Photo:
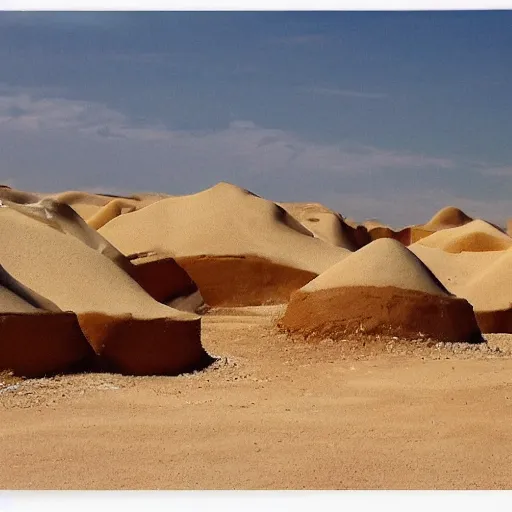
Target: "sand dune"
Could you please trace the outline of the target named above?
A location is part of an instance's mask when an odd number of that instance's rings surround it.
[[[171,258],[166,258],[164,262],[156,263],[153,258],[142,258],[131,261],[95,230],[87,224],[71,206],[48,198],[44,198],[36,203],[20,206],[15,203],[4,202],[10,207],[43,222],[48,223],[56,229],[73,236],[108,258],[126,272],[155,299],[160,302],[168,301],[177,297],[191,293],[197,289],[188,274]]]
[[[473,252],[501,251],[512,247],[512,238],[494,226],[482,220],[474,220],[458,227],[446,228],[418,241],[419,244],[429,247],[438,248],[450,253]]]
[[[382,239],[373,242],[343,260],[293,294],[280,325],[287,330],[307,334],[314,333],[321,336],[342,337],[347,334],[363,332],[373,334],[379,333],[411,337],[426,336],[447,341],[472,341],[480,339],[480,334],[472,308],[467,301],[452,296],[425,265],[411,252],[396,240]]]
[[[460,294],[466,298],[473,306],[482,332],[491,333],[512,333],[512,290],[509,285],[512,281],[512,251],[505,251],[485,268],[473,276],[461,290]]]
[[[4,185],[0,185],[0,200],[5,200],[21,204],[31,203],[39,201],[43,197],[39,194],[22,191]]]
[[[467,215],[461,210],[452,206],[447,206],[436,213],[428,222],[423,225],[423,228],[429,230],[436,231],[444,229],[462,226],[471,222],[473,219]]]
[[[87,363],[93,357],[93,352],[82,333],[75,314],[61,311],[57,306],[17,281],[0,266],[0,371],[11,371],[16,375],[27,377],[38,377],[71,370]]]
[[[408,246],[438,231],[450,228],[462,226],[472,221],[473,219],[457,208],[450,206],[439,210],[429,221],[424,224],[414,225],[407,226],[399,230],[395,230],[375,219],[368,220],[363,223],[367,230],[371,240],[376,240],[382,238],[389,238],[394,239],[402,243],[403,245]]]
[[[416,243],[409,246],[409,250],[419,257],[425,264],[436,276],[449,291],[455,295],[462,296],[464,286],[475,276],[494,263],[503,253],[495,251],[487,252],[472,252],[448,253],[438,248],[428,247],[419,243]]]
[[[362,227],[355,228],[346,223],[340,214],[318,203],[296,203],[288,202],[286,203],[277,203],[306,227],[316,237],[332,245],[344,248],[352,251],[356,250],[370,241],[366,230]]]
[[[125,213],[130,213],[136,209],[135,205],[121,199],[114,199],[109,202],[87,218],[88,225],[95,229],[98,229],[114,218]]]
[[[143,255],[129,260],[132,267],[129,273],[144,289],[148,293],[156,300],[160,302],[168,302],[180,297],[183,298],[196,292],[198,288],[196,284],[185,270],[178,264],[174,258],[157,255]]]
[[[43,217],[33,215],[34,207],[19,207],[0,207],[0,237],[9,240],[9,244],[0,246],[0,257],[6,269],[16,278],[63,309],[77,313],[83,333],[108,367],[127,373],[175,373],[202,363],[206,356],[200,342],[200,318],[194,315],[178,311],[157,302],[151,297],[121,268],[108,258],[76,237],[60,229],[62,219],[56,222],[57,213],[45,210],[50,217],[46,222]]]
[[[164,199],[135,212],[115,218],[100,229],[99,233],[127,255],[152,251],[158,254],[173,256],[197,284],[206,302],[211,305],[256,305],[265,302],[285,302],[293,290],[299,288],[333,264],[351,253],[347,249],[333,246],[314,237],[302,224],[273,202],[261,198],[241,188],[225,183],[220,184],[194,195]]]
[[[97,194],[75,191],[68,191],[56,194],[53,194],[48,197],[62,203],[69,205],[95,229],[97,229],[116,216],[124,214],[142,208],[167,196],[163,194],[147,194],[135,195],[127,197],[102,194]]]

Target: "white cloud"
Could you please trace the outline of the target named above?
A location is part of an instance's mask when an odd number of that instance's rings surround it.
[[[110,139],[127,139],[134,143],[150,142],[163,144],[183,156],[188,152],[192,160],[200,156],[218,161],[219,157],[254,172],[274,172],[278,170],[312,170],[319,169],[325,172],[342,172],[351,174],[388,168],[414,168],[431,166],[449,168],[452,164],[450,160],[390,151],[364,146],[344,148],[340,146],[316,144],[304,140],[291,133],[281,130],[258,127],[251,121],[240,120],[234,121],[224,131],[196,132],[174,131],[158,125],[142,127],[136,126],[124,115],[101,104],[57,98],[34,99],[27,91],[21,94],[0,96],[0,129],[27,133],[57,131],[74,132],[82,136]]]
[[[500,223],[509,213],[509,201],[482,201],[460,197],[456,194],[433,189],[419,181],[433,169],[463,177],[461,161],[353,144],[320,144],[305,140],[290,132],[257,126],[251,120],[237,120],[222,130],[197,132],[172,130],[161,125],[139,126],[122,113],[97,103],[45,97],[26,89],[19,93],[0,86],[0,183],[8,178],[20,188],[50,192],[72,188],[92,189],[101,184],[107,190],[129,192],[158,191],[174,194],[195,192],[222,180],[230,181],[254,190],[274,200],[303,200],[320,201],[348,216],[363,219],[379,217],[398,226],[427,220],[435,211],[448,204],[454,204],[474,215]],[[485,180],[485,171],[508,176],[510,167],[492,168],[481,163],[469,164],[468,168]],[[401,180],[411,175],[407,188]]]

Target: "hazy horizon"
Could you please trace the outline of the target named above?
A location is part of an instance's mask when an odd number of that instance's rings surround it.
[[[197,192],[224,180],[275,201],[319,202],[356,220],[376,218],[397,227],[426,221],[443,206],[455,205],[469,214],[503,225],[512,214],[508,204],[512,189],[512,104],[509,99],[512,73],[509,63],[512,49],[511,11],[446,12],[70,12],[64,13],[0,12],[0,59],[3,71],[0,81],[0,121],[1,183],[29,191],[53,192],[71,189],[123,193],[150,191],[179,195]]]

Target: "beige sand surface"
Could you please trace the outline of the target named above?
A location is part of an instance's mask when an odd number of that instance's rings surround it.
[[[189,318],[186,314],[177,312],[155,301],[127,274],[109,259],[96,250],[89,247],[76,237],[57,229],[49,222],[26,215],[10,207],[0,208],[0,233],[3,239],[9,239],[9,244],[0,246],[0,255],[6,270],[25,285],[52,301],[63,310],[79,313],[99,312],[111,315],[121,315],[129,313],[138,318],[151,318],[172,317],[185,319]],[[107,289],[113,293],[104,293]]]
[[[176,310],[156,301],[116,263],[62,228],[61,223],[55,221],[51,211],[45,210],[49,217],[27,214],[20,208],[0,207],[0,239],[9,240],[9,244],[0,244],[0,258],[5,268],[12,276],[37,293],[49,299],[64,311],[71,311],[77,314],[81,329],[88,341],[100,357],[100,364],[127,374],[172,374],[187,368],[201,366],[206,356],[200,342],[200,318],[192,313]]]
[[[447,292],[418,257],[396,240],[384,238],[372,242],[328,269],[301,289],[305,293],[326,289],[357,286],[367,286],[382,287],[391,286],[409,290],[414,290],[435,295],[446,295]]]
[[[329,336],[337,340],[349,334],[362,333],[377,335],[384,334],[415,339],[425,337],[454,342],[463,341],[481,341],[481,334],[472,308],[466,300],[451,295],[420,259],[398,241],[386,238],[374,241],[344,259],[292,294],[285,314],[278,324],[287,332],[298,333],[312,338]]]
[[[450,253],[502,251],[512,247],[512,238],[486,221],[480,220],[475,220],[460,226],[441,230],[418,241],[417,243],[429,247],[438,248]]]
[[[15,189],[4,185],[0,185],[0,201],[6,200],[22,204],[37,202],[42,198],[42,194],[27,192]]]
[[[464,225],[474,220],[458,208],[451,206],[447,206],[438,211],[428,222],[423,225],[424,229],[440,230]]]
[[[357,242],[353,227],[344,222],[340,214],[318,203],[300,203],[287,202],[283,203],[276,203],[297,219],[310,231],[318,238],[335,246],[342,247],[351,251],[357,250],[360,246]]]
[[[93,227],[96,229],[116,216],[144,207],[166,196],[165,194],[143,194],[126,197],[103,194],[98,194],[80,191],[67,191],[53,194],[46,194],[45,196],[51,199],[61,202],[70,206]]]
[[[328,341],[313,345],[291,340],[272,331],[269,314],[278,315],[278,308],[259,310],[214,311],[203,319],[204,341],[210,352],[224,356],[213,368],[198,374],[173,378],[131,378],[107,374],[82,375],[5,384],[0,390],[0,487],[15,489],[430,489],[511,489],[512,399],[511,336],[489,336],[504,352],[494,352],[478,347],[468,350],[460,345],[407,350],[398,340],[389,353],[358,355]]]
[[[30,377],[40,377],[70,370],[76,370],[93,357],[92,349],[81,332],[76,315],[60,311],[54,304],[40,296],[16,280],[0,266],[0,372],[12,372],[15,376]]]
[[[350,253],[341,247],[335,247],[314,237],[302,224],[273,202],[261,198],[239,187],[226,183],[220,183],[211,188],[193,195],[167,198],[134,212],[115,218],[99,229],[99,233],[127,255],[152,251],[169,255],[177,258],[207,255],[218,256],[250,255],[267,259],[278,264],[318,274]]]
[[[512,282],[512,252],[509,250],[500,254],[498,258],[488,266],[472,277],[467,283],[461,291],[461,294],[468,298],[477,311],[482,311],[502,310],[512,308],[512,289],[510,285]]]
[[[419,243],[414,243],[407,248],[419,257],[436,276],[449,291],[459,296],[463,296],[463,289],[467,282],[490,266],[505,253],[501,251],[475,252],[448,253],[438,248],[428,247]]]

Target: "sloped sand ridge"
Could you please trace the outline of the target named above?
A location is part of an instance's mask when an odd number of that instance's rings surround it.
[[[462,288],[460,293],[473,305],[480,328],[485,333],[512,333],[512,290],[510,286],[512,279],[512,254],[510,250],[501,254],[493,263],[476,275]]]
[[[273,262],[265,258],[249,255],[237,256],[205,256],[182,258],[178,258],[177,262],[193,277],[195,282],[200,284],[199,288],[204,301],[209,305],[220,307],[255,306],[266,304],[282,304],[287,303],[292,292],[297,290],[316,277],[316,273],[296,269]]]
[[[291,215],[301,222],[316,237],[332,245],[344,248],[352,251],[356,250],[369,242],[367,231],[361,226],[355,228],[346,223],[340,214],[318,203],[302,203],[284,202],[286,203],[276,203],[283,208]]]
[[[253,305],[256,297],[259,303],[275,299],[273,291],[270,295],[266,292],[272,288],[280,289],[284,301],[297,284],[301,285],[350,254],[348,250],[333,246],[316,238],[294,218],[274,203],[256,196],[248,191],[226,183],[220,183],[212,188],[194,195],[164,199],[137,211],[115,218],[100,229],[99,233],[121,250],[126,255],[153,251],[159,254],[172,256],[191,276],[209,305]],[[268,276],[268,285],[262,287],[262,277],[255,274],[255,269]],[[243,286],[233,286],[233,281],[246,280]]]
[[[0,185],[0,200],[3,201],[5,200],[21,204],[33,203],[38,201],[42,198],[41,194],[32,193],[19,190],[4,185]]]
[[[11,371],[16,375],[26,377],[37,377],[70,371],[91,363],[93,352],[82,333],[75,314],[61,311],[53,304],[19,283],[0,266],[0,371]],[[42,305],[51,307],[50,311],[43,309]]]
[[[415,254],[436,276],[449,291],[458,296],[464,297],[464,288],[469,281],[486,269],[504,254],[504,251],[447,253],[441,249],[437,248],[428,247],[419,243],[416,243],[409,246],[409,250]]]
[[[448,206],[438,211],[428,222],[423,225],[424,229],[435,231],[456,227],[460,227],[475,220],[458,208],[452,206]]]
[[[399,230],[395,230],[375,220],[366,221],[364,224],[367,228],[370,239],[375,240],[382,238],[391,238],[396,240],[407,246],[415,243],[439,231],[446,229],[463,226],[473,221],[473,219],[467,215],[461,210],[453,206],[449,206],[442,209],[438,212],[425,224],[407,226]]]
[[[368,232],[368,236],[372,241],[384,238],[390,238],[398,241],[405,246],[408,246],[434,233],[434,231],[428,230],[420,226],[409,226],[397,231],[394,230],[386,226],[377,226],[372,228]]]
[[[284,316],[278,325],[286,330],[307,335],[336,338],[358,333],[394,335],[409,338],[427,337],[449,342],[468,341],[481,341],[481,337],[472,308],[466,300],[452,296],[422,262],[399,242],[387,238],[373,242],[348,257],[293,294]]]
[[[450,253],[473,252],[482,252],[501,251],[509,249],[512,245],[512,238],[489,223],[481,220],[474,220],[462,226],[444,229],[429,236],[421,239],[418,243],[427,247],[438,248]]]
[[[111,260],[85,244],[77,238],[66,233],[40,218],[24,214],[20,209],[0,208],[0,236],[10,241],[9,245],[0,246],[0,256],[7,270],[16,278],[63,309],[75,312],[88,340],[102,360],[112,369],[120,372],[138,374],[175,373],[181,370],[203,365],[207,356],[200,343],[200,318],[195,315],[175,310],[156,302],[125,272]]]
[[[167,257],[155,254],[151,255],[144,254],[134,257],[129,260],[132,268],[129,272],[132,277],[156,300],[160,302],[169,302],[179,297],[191,295],[197,291],[197,286],[188,273],[171,257]]]
[[[67,191],[48,196],[49,198],[65,204],[69,205],[95,229],[97,229],[116,216],[124,214],[144,207],[166,196],[163,194],[153,194],[135,195],[127,197],[76,191]]]
[[[33,218],[50,225],[66,234],[72,235],[91,248],[106,256],[130,276],[156,300],[160,302],[171,300],[182,295],[187,295],[194,292],[197,288],[186,272],[171,258],[163,258],[142,257],[131,261],[96,231],[87,224],[83,219],[71,206],[45,197],[36,203],[20,205],[5,200],[5,205]]]

